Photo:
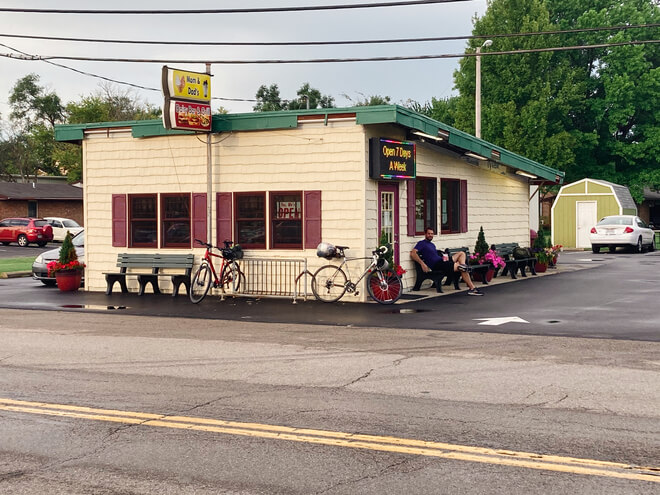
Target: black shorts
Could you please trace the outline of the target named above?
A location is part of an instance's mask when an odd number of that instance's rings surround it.
[[[438,261],[432,268],[433,271],[438,271],[443,273],[448,276],[454,273],[454,261],[450,259],[446,261],[442,260]]]

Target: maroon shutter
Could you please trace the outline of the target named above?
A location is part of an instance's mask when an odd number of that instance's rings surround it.
[[[467,186],[467,180],[461,180],[460,183],[460,232],[468,232],[468,209]]]
[[[193,245],[194,246],[200,247],[194,240],[197,239],[207,242],[207,198],[206,193],[192,193],[192,227],[191,225]]]
[[[127,227],[126,194],[112,194],[112,247],[127,247]]]
[[[304,191],[304,213],[305,217],[304,234],[305,239],[304,246],[305,249],[314,249],[321,241],[322,234],[321,203],[321,190]]]
[[[408,224],[407,229],[407,236],[415,236],[416,228],[416,221],[415,198],[415,180],[407,180],[407,220]]]
[[[223,246],[223,240],[233,240],[232,223],[232,193],[226,192],[216,194],[216,244],[219,246]]]

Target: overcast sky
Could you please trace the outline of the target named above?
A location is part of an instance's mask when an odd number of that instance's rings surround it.
[[[483,16],[487,0],[472,0],[431,5],[288,13],[161,15],[108,15],[0,13],[0,34],[29,35],[110,39],[188,41],[307,41],[382,39],[471,35],[473,16]],[[253,99],[260,84],[278,84],[282,98],[292,100],[301,84],[308,82],[323,93],[334,97],[336,106],[352,106],[344,93],[355,101],[371,95],[390,96],[394,104],[411,99],[422,102],[449,96],[453,93],[453,72],[458,66],[458,58],[432,60],[310,64],[233,65],[212,65],[212,93],[214,97]],[[231,60],[372,57],[463,53],[466,45],[466,40],[399,44],[297,47],[222,47],[129,45],[29,40],[0,36],[0,44],[34,55],[166,59],[171,67],[202,72],[206,69],[203,64],[174,63],[175,60]],[[175,1],[117,0],[110,2],[2,0],[0,7],[10,8],[107,9],[153,9],[164,10],[332,5],[373,2],[377,0],[311,0]],[[17,80],[32,72],[40,75],[40,84],[57,93],[66,103],[99,90],[100,79],[80,74],[39,61],[14,60],[3,56],[0,60],[0,113],[5,122],[9,118],[8,96]],[[162,63],[130,63],[53,60],[58,63],[86,72],[159,90],[134,90],[142,101],[161,106],[160,80]],[[221,105],[233,112],[251,112],[254,102],[213,101],[213,111]],[[16,53],[5,46],[0,46],[0,54]]]

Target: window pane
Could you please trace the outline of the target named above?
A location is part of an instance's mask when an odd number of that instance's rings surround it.
[[[183,221],[164,221],[163,224],[164,230],[163,234],[164,240],[164,245],[183,244],[189,245],[191,240],[190,235],[190,223]]]
[[[131,238],[133,244],[146,244],[155,245],[157,241],[157,237],[156,220],[152,221],[135,221],[131,223]]]
[[[131,197],[131,214],[132,218],[136,219],[143,218],[156,219],[156,202],[155,197]]]
[[[302,193],[285,193],[281,194],[271,194],[271,201],[272,241],[272,248],[278,248],[288,247],[291,248],[302,247]]]
[[[442,223],[441,228],[443,232],[455,233],[460,231],[460,181],[456,180],[442,180],[441,185],[441,202],[442,206],[441,219]]]
[[[257,218],[264,219],[265,209],[264,205],[265,197],[262,195],[254,196],[239,196],[237,203],[237,218],[245,219],[248,218]]]
[[[256,244],[265,245],[265,221],[239,221],[237,224],[237,242],[242,245]]]
[[[425,181],[417,179],[415,183],[415,232],[424,232],[425,225],[431,225],[426,220],[426,212],[427,208],[424,187]]]
[[[181,196],[164,196],[163,198],[164,218],[189,218],[190,214],[189,209],[190,199],[189,195],[183,195]]]

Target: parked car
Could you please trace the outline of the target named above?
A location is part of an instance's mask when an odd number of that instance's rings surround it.
[[[59,259],[60,251],[60,247],[43,252],[37,256],[32,266],[32,272],[33,278],[40,281],[45,285],[50,286],[54,286],[56,283],[55,277],[49,277],[48,273],[47,264],[51,262]],[[85,237],[84,231],[80,231],[77,235],[73,237],[72,242],[76,250],[79,262],[84,263],[85,257],[84,241]]]
[[[601,248],[608,247],[610,252],[614,252],[618,246],[629,247],[640,253],[646,248],[650,251],[654,251],[654,233],[645,222],[638,217],[633,215],[617,215],[605,217],[599,221],[597,225],[591,229],[590,234],[592,249],[593,253],[599,253]]]
[[[26,247],[31,243],[35,243],[42,248],[49,242],[53,240],[53,232],[52,228],[45,219],[33,218],[7,218],[0,221],[0,241],[3,245],[7,245],[12,242],[16,242],[20,247]]]
[[[66,235],[67,231],[71,233],[73,237],[84,229],[76,221],[71,219],[58,217],[43,217],[51,226],[53,230],[53,241],[62,242]]]

